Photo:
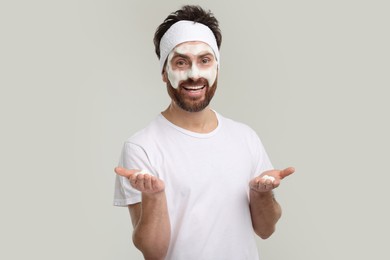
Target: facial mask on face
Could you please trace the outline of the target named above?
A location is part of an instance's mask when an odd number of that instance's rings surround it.
[[[212,49],[219,66],[220,62],[220,58],[219,51],[217,44],[216,39],[213,33],[210,28],[203,24],[192,21],[182,20],[173,24],[162,37],[160,43],[160,71],[163,71],[165,63],[169,54],[175,47],[182,43],[188,42],[192,42],[196,41],[203,42],[209,45]]]
[[[177,89],[180,83],[189,79],[190,78],[203,78],[207,80],[209,87],[213,85],[216,79],[217,73],[217,69],[218,65],[215,59],[213,51],[209,45],[203,42],[195,43],[184,43],[174,48],[168,57],[167,64],[167,72],[168,78],[172,86]],[[197,57],[195,60],[191,60],[191,64],[188,69],[183,70],[177,69],[173,71],[171,62],[173,58],[176,53],[178,54],[187,55],[189,54],[195,56],[195,57],[202,54],[209,53],[213,55],[214,59],[212,67],[205,68],[199,67],[197,63]]]

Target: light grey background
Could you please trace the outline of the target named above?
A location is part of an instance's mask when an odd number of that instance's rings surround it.
[[[159,73],[152,43],[153,31],[167,15],[185,3],[197,3],[212,10],[220,21],[223,37],[219,86],[212,107],[222,114],[248,124],[257,130],[276,168],[295,166],[297,170],[276,192],[284,212],[275,234],[266,241],[257,240],[263,260],[291,259],[307,260],[352,259],[389,259],[388,245],[389,223],[389,127],[389,71],[390,67],[389,4],[386,0],[270,1],[247,0],[237,1],[139,1],[89,0],[40,1],[0,1],[0,49],[1,177],[0,184],[1,212],[0,233],[0,259],[143,259],[131,243],[131,227],[127,209],[112,207],[114,171],[123,142],[133,133],[144,126],[168,105],[169,101]]]

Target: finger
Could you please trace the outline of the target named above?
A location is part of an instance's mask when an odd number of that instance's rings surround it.
[[[269,183],[266,183],[264,184],[259,187],[260,191],[265,192],[270,191],[275,188],[274,187],[273,183],[267,184]]]
[[[136,188],[140,190],[144,190],[145,189],[145,185],[144,181],[145,183],[144,177],[145,179],[145,174],[138,174],[135,178],[135,182]]]
[[[138,189],[139,184],[140,180],[139,182],[138,177],[139,175],[137,174],[133,174],[129,177],[129,181],[132,187]]]
[[[147,190],[152,190],[152,185],[151,176],[148,174],[144,174],[144,188]]]
[[[280,179],[278,179],[274,181],[273,184],[273,185],[275,188],[279,186],[281,182],[280,183]]]
[[[250,187],[254,189],[258,189],[259,185],[260,181],[261,183],[261,178],[257,177],[253,179],[250,181]]]
[[[163,188],[161,184],[161,180],[160,182],[159,179],[157,177],[153,176],[151,178],[152,189],[155,191],[161,190]]]
[[[260,191],[262,192],[267,190],[270,184],[268,183],[267,185],[267,181],[270,181],[263,178],[258,178],[258,180],[256,184],[256,190]]]
[[[275,181],[272,185],[274,190],[276,188],[279,187],[280,183],[280,182],[281,181]]]
[[[124,177],[129,178],[135,173],[139,172],[141,170],[135,169],[131,169],[131,170],[120,167],[116,167],[114,170],[117,174]]]
[[[291,167],[289,167],[285,169],[280,172],[280,178],[282,179],[290,175],[295,172],[295,168]]]

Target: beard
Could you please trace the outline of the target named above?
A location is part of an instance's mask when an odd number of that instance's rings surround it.
[[[201,78],[196,81],[189,79],[180,83],[177,89],[173,88],[170,82],[168,80],[167,87],[168,93],[172,100],[182,109],[188,112],[200,112],[208,106],[214,95],[217,87],[217,80],[216,78],[211,88],[208,84],[208,80]],[[189,97],[185,95],[184,91],[186,91],[182,86],[199,86],[201,85],[205,86],[205,95],[198,97]]]

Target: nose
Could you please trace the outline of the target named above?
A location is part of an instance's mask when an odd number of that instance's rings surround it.
[[[189,69],[187,74],[189,78],[195,81],[200,78],[199,73],[199,69],[196,64],[193,64],[190,69]]]

